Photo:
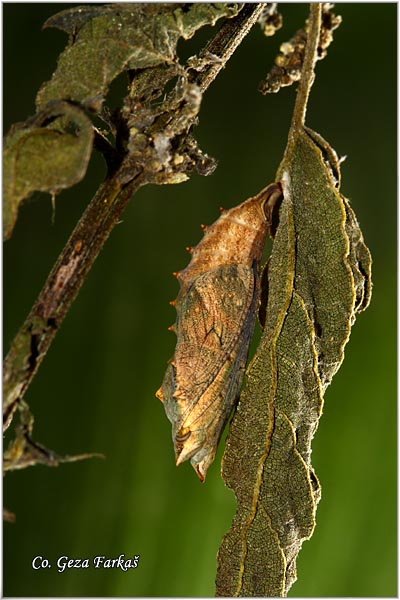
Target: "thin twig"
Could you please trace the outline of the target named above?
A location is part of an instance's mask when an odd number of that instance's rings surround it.
[[[307,35],[307,41],[300,83],[298,87],[291,125],[291,130],[295,131],[299,128],[304,126],[307,104],[310,91],[315,78],[314,69],[317,58],[317,50],[320,36],[321,26],[321,19],[322,7],[321,3],[310,3],[310,12]]]
[[[35,375],[55,336],[86,278],[90,269],[133,194],[142,186],[153,181],[153,174],[139,166],[132,174],[128,183],[121,183],[126,177],[126,166],[122,160],[120,167],[107,177],[85,211],[66,244],[28,316],[12,342],[10,350],[4,362],[3,373],[3,426],[5,430],[12,421],[13,415]],[[224,66],[257,19],[263,4],[250,4],[244,6],[238,15],[224,24],[204,50],[219,57],[218,62],[207,67],[201,72],[194,71],[192,81],[204,92]],[[174,118],[178,124],[180,116],[179,112]]]
[[[190,77],[190,82],[197,84],[202,92],[206,90],[221,70],[253,26],[257,21],[265,5],[263,3],[255,4],[245,4],[245,5],[236,17],[232,19],[226,20],[222,27],[212,39],[206,45],[200,54],[200,58],[215,57],[215,60],[204,70]]]

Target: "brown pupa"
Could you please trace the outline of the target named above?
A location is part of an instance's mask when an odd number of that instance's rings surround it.
[[[170,361],[161,387],[156,395],[163,402],[167,416],[171,423],[177,465],[189,459],[200,480],[204,481],[208,469],[214,458],[220,437],[239,393],[243,378],[250,343],[253,333],[259,296],[259,277],[258,272],[267,233],[271,233],[273,208],[282,196],[280,183],[273,183],[256,195],[238,206],[223,212],[218,220],[209,227],[202,227],[205,231],[204,237],[192,251],[192,259],[185,269],[176,274],[181,286],[175,304],[178,319],[172,329],[176,332],[177,340],[174,356]]]

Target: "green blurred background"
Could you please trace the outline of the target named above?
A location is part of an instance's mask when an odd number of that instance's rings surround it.
[[[53,469],[40,466],[7,474],[4,484],[4,505],[16,514],[16,523],[4,525],[4,595],[11,596],[213,596],[216,559],[220,539],[230,526],[235,501],[220,478],[221,448],[203,486],[188,464],[175,468],[170,425],[155,394],[174,348],[175,336],[166,330],[176,317],[168,302],[177,295],[178,286],[171,273],[188,264],[185,246],[197,244],[201,236],[200,223],[211,223],[218,217],[218,206],[233,207],[272,181],[285,145],[294,98],[295,88],[285,88],[278,94],[262,98],[256,87],[269,69],[280,44],[302,26],[308,5],[280,4],[285,24],[275,37],[267,40],[255,26],[205,96],[196,133],[202,148],[220,161],[216,172],[208,179],[195,175],[184,185],[143,188],[131,203],[103,250],[26,396],[36,418],[34,438],[62,455],[93,451],[106,453],[106,460],[94,459]],[[343,19],[325,60],[319,63],[306,123],[323,135],[346,160],[342,166],[342,191],[351,200],[374,258],[372,306],[356,320],[344,363],[326,393],[324,413],[313,444],[313,465],[323,486],[313,538],[304,544],[298,560],[298,579],[290,596],[395,596],[397,592],[396,519],[396,39],[397,4],[359,3],[336,5]],[[4,352],[24,319],[72,229],[105,174],[101,158],[94,156],[85,181],[57,197],[54,226],[49,195],[35,194],[22,208],[13,237],[4,247]],[[34,97],[41,83],[50,77],[67,37],[60,31],[40,29],[45,19],[70,4],[3,4],[4,74],[4,129],[34,113]],[[115,556],[140,554],[139,567],[125,572],[113,569],[72,569],[58,574],[55,564],[57,557]],[[185,57],[195,52],[209,35],[209,29],[179,47]],[[33,570],[30,562],[39,554],[54,563],[51,569]]]

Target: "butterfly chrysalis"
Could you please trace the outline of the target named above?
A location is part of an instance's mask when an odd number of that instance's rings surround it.
[[[176,332],[177,340],[174,356],[170,361],[161,387],[156,396],[163,401],[166,413],[171,423],[177,465],[189,459],[200,480],[204,481],[207,470],[214,459],[219,439],[240,391],[250,343],[253,333],[259,297],[259,278],[258,271],[267,235],[272,229],[274,207],[282,196],[281,185],[274,183],[240,205],[222,213],[219,219],[209,227],[204,227],[204,237],[196,247],[191,249],[192,257],[188,267],[176,274],[181,287],[175,303],[178,318],[172,329]]]

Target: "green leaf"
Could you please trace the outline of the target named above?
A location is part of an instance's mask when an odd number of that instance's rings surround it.
[[[47,108],[28,121],[13,126],[5,139],[3,157],[3,234],[6,239],[10,237],[17,218],[18,209],[22,201],[35,191],[42,191],[54,194],[77,183],[84,177],[91,154],[94,133],[91,122],[82,110],[65,102],[49,103]]]
[[[96,7],[78,7],[62,12],[48,20],[45,26],[54,26],[70,33],[70,44],[60,56],[57,68],[51,80],[43,85],[37,96],[37,105],[42,108],[49,100],[66,99],[81,102],[95,111],[101,109],[101,104],[111,82],[122,72],[129,69],[142,69],[163,64],[172,64],[177,60],[176,53],[177,43],[180,38],[189,39],[197,30],[205,25],[214,25],[220,17],[234,17],[238,12],[240,5],[236,4],[146,4],[117,3]]]
[[[293,133],[277,176],[283,187],[284,197],[280,212],[280,221],[264,281],[268,290],[265,324],[262,339],[247,374],[247,384],[232,422],[223,459],[223,477],[237,497],[237,510],[231,529],[225,536],[220,549],[217,579],[217,596],[285,596],[296,578],[296,558],[303,541],[311,536],[314,528],[316,507],[320,496],[319,484],[311,465],[311,443],[322,411],[324,391],[341,364],[356,312],[368,307],[371,289],[371,259],[354,214],[347,201],[339,192],[339,163],[334,152],[320,135],[302,127]]]

